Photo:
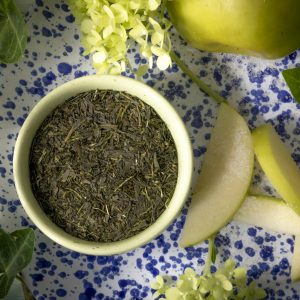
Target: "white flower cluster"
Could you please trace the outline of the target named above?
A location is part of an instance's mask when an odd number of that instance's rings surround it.
[[[212,274],[209,272],[200,276],[198,276],[194,270],[190,268],[186,268],[183,274],[179,278],[175,286],[171,286],[167,284],[162,276],[158,275],[155,281],[151,284],[151,288],[155,290],[153,297],[155,299],[163,295],[160,299],[163,300],[254,300],[265,299],[267,293],[261,288],[257,287],[255,281],[253,281],[247,286],[247,274],[245,269],[241,267],[236,267],[235,261],[228,259],[225,263],[223,268],[220,268],[216,273]]]
[[[93,63],[99,74],[109,73],[110,74],[119,74],[125,70],[128,63],[127,57],[128,45],[128,41],[131,37],[139,46],[141,55],[148,59],[149,67],[152,68],[153,64],[153,56],[157,57],[157,65],[160,70],[166,70],[171,64],[170,54],[171,48],[171,43],[168,30],[172,24],[163,16],[164,5],[162,5],[161,0],[68,0],[72,12],[77,20],[81,24],[82,42],[85,49],[84,55],[92,54]]]

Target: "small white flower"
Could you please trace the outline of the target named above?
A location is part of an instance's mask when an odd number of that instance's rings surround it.
[[[130,30],[129,34],[132,38],[137,39],[139,37],[147,35],[148,31],[144,25],[139,21],[137,25]]]
[[[116,23],[123,23],[128,21],[128,13],[126,9],[120,4],[118,3],[116,3],[111,5],[111,9],[114,13],[116,21]]]
[[[107,53],[104,47],[103,47],[97,51],[97,52],[93,54],[93,60],[94,64],[99,65],[97,64],[102,64],[104,61],[105,63],[105,61],[107,57]]]
[[[85,18],[81,23],[81,31],[86,34],[90,33],[95,27],[94,23],[91,19],[87,18]]]
[[[169,300],[184,300],[184,298],[182,294],[178,288],[176,287],[172,287],[168,289],[167,289],[165,293],[166,299]]]
[[[140,54],[148,59],[148,64],[151,69],[153,66],[153,57],[157,55],[157,65],[159,69],[164,70],[171,64],[169,53],[171,49],[171,45],[168,30],[170,27],[167,20],[162,16],[158,10],[161,5],[161,0],[69,0],[70,7],[76,19],[80,22],[82,35],[81,41],[85,49],[84,55],[92,54],[93,64],[97,70],[97,73],[120,73],[126,71],[126,57],[128,49],[128,38],[131,38],[140,45]],[[163,30],[161,24],[165,24]]]
[[[160,6],[161,2],[160,0],[148,0],[148,5],[150,10],[153,11],[154,11]]]
[[[114,19],[115,17],[114,13],[113,12],[110,7],[109,8],[106,4],[105,6],[104,4],[103,9],[109,17],[110,19]]]
[[[169,54],[166,53],[164,54],[163,55],[158,57],[157,60],[157,65],[159,69],[163,71],[164,70],[165,70],[170,66],[172,62],[170,57]]]
[[[152,45],[161,45],[163,42],[164,38],[164,34],[161,32],[154,32],[151,36],[151,41]]]

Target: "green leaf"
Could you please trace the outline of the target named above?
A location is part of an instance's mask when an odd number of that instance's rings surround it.
[[[293,96],[299,104],[300,102],[300,68],[295,68],[293,69],[284,70],[282,73],[282,74]]]
[[[27,229],[18,230],[10,234],[5,233],[0,227],[0,293],[0,298],[4,298],[7,294],[12,283],[17,274],[29,263],[32,257],[34,245],[34,234],[33,230],[29,228]]]
[[[27,38],[28,34],[26,25],[23,17],[20,11],[15,4],[13,0],[1,0],[0,3],[0,62],[7,63],[13,63],[21,58],[25,49],[27,42]]]
[[[257,289],[256,294],[257,299],[265,299],[267,297],[267,293],[262,288],[258,288],[260,289]]]
[[[149,68],[149,66],[147,65],[140,65],[137,70],[136,73],[137,79],[139,80],[143,79],[142,78],[147,72]]]
[[[32,229],[28,228],[26,229],[18,230],[11,233],[10,235],[14,238],[17,248],[17,253],[15,253],[15,259],[18,266],[18,269],[21,270],[27,266],[27,265],[31,260],[34,248],[34,233]]]

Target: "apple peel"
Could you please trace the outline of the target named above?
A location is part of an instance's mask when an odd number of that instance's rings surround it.
[[[291,278],[293,282],[297,282],[300,281],[300,235],[296,235],[295,238],[294,246],[294,250],[291,266],[292,264],[291,273]]]
[[[252,134],[254,148],[257,159],[264,172],[278,193],[299,216],[300,214],[300,171],[291,156],[291,154],[285,144],[284,144],[276,133],[272,126],[268,125],[264,125],[254,130]]]

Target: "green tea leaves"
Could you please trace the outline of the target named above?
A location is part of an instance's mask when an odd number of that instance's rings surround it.
[[[34,245],[34,235],[33,230],[29,228],[27,229],[18,230],[10,234],[5,233],[0,227],[0,299],[6,296],[13,281],[16,276],[30,261],[32,257]]]
[[[27,43],[27,38],[28,34],[26,25],[22,15],[19,9],[15,5],[13,0],[1,0],[0,3],[0,62],[7,63],[13,63],[20,59],[22,56]]]
[[[70,234],[82,239],[98,242],[113,242],[128,238],[142,231],[154,223],[165,210],[171,200],[176,184],[178,168],[176,147],[169,129],[153,108],[136,97],[124,92],[108,90],[93,90],[81,93],[71,98],[55,109],[42,124],[37,132],[32,144],[30,158],[30,173],[33,193],[48,216],[51,220]],[[55,139],[52,138],[55,131]]]
[[[300,68],[295,68],[293,69],[284,70],[282,73],[282,74],[287,84],[288,85],[293,96],[299,104],[300,102]]]

